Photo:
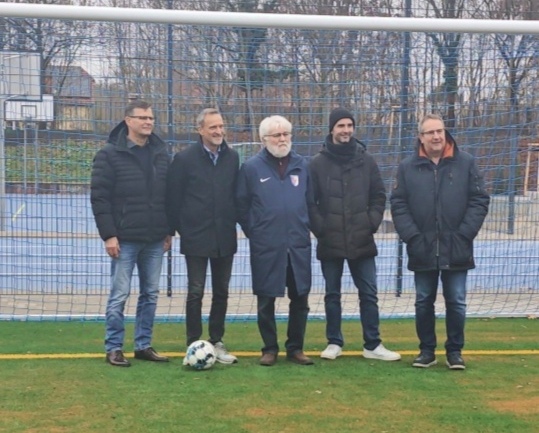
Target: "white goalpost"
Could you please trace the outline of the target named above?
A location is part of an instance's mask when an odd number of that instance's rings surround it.
[[[522,20],[517,21],[486,19],[478,20],[474,19],[422,18],[347,16],[284,14],[246,13],[179,10],[160,10],[141,8],[106,7],[90,6],[47,5],[16,3],[0,3],[0,14],[7,17],[24,18],[39,18],[71,20],[133,22],[161,24],[257,27],[268,27],[288,29],[352,30],[369,31],[430,32],[485,33],[528,34],[539,34],[538,22]]]

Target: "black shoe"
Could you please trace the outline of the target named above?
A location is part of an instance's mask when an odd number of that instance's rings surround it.
[[[423,368],[427,368],[429,367],[437,364],[436,358],[434,353],[428,352],[421,352],[414,360],[412,366],[414,367]]]
[[[449,353],[451,354],[447,354],[447,356],[446,365],[452,370],[463,370],[466,368],[465,363],[460,353]]]
[[[106,355],[106,362],[114,366],[125,367],[130,367],[131,363],[125,358],[123,352],[120,350],[113,350],[115,351],[108,352]]]
[[[157,362],[169,362],[169,361],[168,357],[159,355],[152,347],[148,347],[148,348],[141,350],[135,351],[134,354],[136,359]]]

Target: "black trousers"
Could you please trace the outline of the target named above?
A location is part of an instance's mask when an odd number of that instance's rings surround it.
[[[191,256],[186,256],[188,283],[188,291],[186,305],[186,323],[187,345],[201,338],[202,334],[202,302],[204,295],[208,260],[211,268],[212,298],[209,319],[209,341],[213,344],[222,341],[225,331],[225,321],[227,309],[229,284],[230,280],[233,260],[233,256],[214,258]]]
[[[309,310],[308,299],[308,294],[302,295],[298,295],[292,267],[289,258],[288,262],[286,282],[288,297],[290,301],[287,334],[287,338],[285,345],[287,355],[291,355],[298,352],[303,351],[304,339]],[[279,351],[278,339],[275,316],[275,297],[258,295],[257,298],[257,306],[258,326],[264,345],[262,349],[262,353],[272,353],[277,354]]]

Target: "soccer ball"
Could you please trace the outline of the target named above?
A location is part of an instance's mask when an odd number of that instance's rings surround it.
[[[186,356],[186,363],[191,367],[197,370],[205,370],[210,368],[215,364],[216,358],[214,347],[210,342],[202,340],[198,340],[189,345],[187,349]]]

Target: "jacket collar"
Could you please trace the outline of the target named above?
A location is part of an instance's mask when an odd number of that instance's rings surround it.
[[[288,171],[301,165],[301,162],[304,158],[298,154],[291,148],[289,155]],[[266,148],[262,148],[256,156],[261,159],[266,163],[273,167],[276,166],[272,163],[278,158],[276,158],[268,152]]]
[[[220,155],[221,155],[225,154],[222,152],[225,152],[229,150],[229,146],[224,138],[223,141],[219,147],[218,150]],[[197,138],[197,143],[202,153],[205,154],[208,152],[202,142],[202,138],[199,134]]]

